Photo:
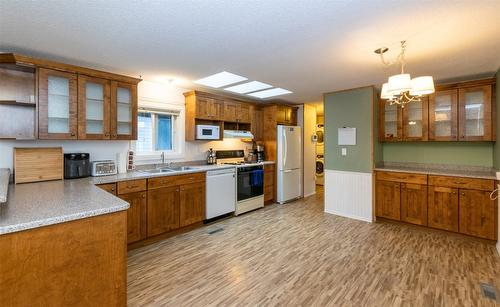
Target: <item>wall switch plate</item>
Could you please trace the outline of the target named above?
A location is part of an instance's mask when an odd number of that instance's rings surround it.
[[[341,151],[341,155],[343,156],[347,156],[347,148],[342,148]]]

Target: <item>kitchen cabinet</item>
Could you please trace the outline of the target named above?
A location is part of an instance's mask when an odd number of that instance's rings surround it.
[[[252,122],[251,127],[251,131],[254,136],[254,141],[263,141],[264,135],[264,120],[263,111],[260,109],[255,108],[252,113],[252,117],[251,122]]]
[[[492,240],[497,240],[497,207],[494,201],[490,199],[490,192],[476,190],[460,189],[459,202],[459,232],[465,234],[487,239]]]
[[[167,187],[156,189],[148,190],[147,211],[147,236],[149,237],[168,232],[169,231],[177,229],[180,227],[179,220],[179,205],[180,203],[179,186],[173,186],[171,187]]]
[[[136,192],[123,194],[119,195],[119,197],[130,204],[130,208],[127,210],[127,243],[130,244],[145,238],[147,234],[146,229],[146,209],[147,203],[145,190],[140,192]]]
[[[111,81],[111,110],[110,108],[111,126],[111,139],[124,140],[137,140],[137,119],[138,113],[137,88],[137,84],[132,84],[123,82]]]
[[[437,91],[429,96],[429,140],[434,141],[456,141],[458,136],[457,132],[458,126],[458,93],[457,89],[447,90]]]
[[[496,81],[494,77],[480,80],[467,81],[458,83],[437,85],[435,93],[422,97],[421,102],[410,102],[403,107],[395,105],[390,106],[390,103],[385,100],[380,100],[379,107],[379,141],[384,142],[417,141],[496,141],[495,128],[495,106],[496,102],[495,91]]]
[[[110,139],[111,135],[111,120],[110,81],[104,79],[82,75],[78,75],[78,139],[88,139],[97,140]]]
[[[231,100],[225,100],[224,105],[224,122],[251,123],[251,109],[250,105],[244,103],[238,102]]]
[[[403,173],[386,171],[376,171],[375,203],[377,216],[444,230],[451,231],[491,240],[497,240],[498,209],[496,201],[490,200],[490,193],[495,189],[495,181],[491,179]]]
[[[181,185],[179,197],[180,201],[179,218],[181,227],[188,226],[192,224],[198,223],[203,221],[205,217],[205,182],[199,182],[197,183]]]
[[[223,120],[224,112],[224,101],[220,99],[211,98],[200,96],[195,96],[196,102],[195,116],[197,119],[216,120],[218,121]]]
[[[268,203],[273,201],[274,199],[275,176],[275,165],[271,164],[266,164],[264,167],[264,202]]]
[[[276,118],[277,124],[287,125],[291,125],[292,126],[297,125],[297,109],[298,108],[284,105],[278,105],[276,109]]]
[[[492,93],[492,85],[484,85],[482,86],[459,88],[458,92],[459,102],[459,141],[491,141],[492,140],[492,103],[491,99]]]
[[[387,181],[377,180],[376,183],[376,216],[396,220],[400,220],[401,218],[400,214],[401,206],[401,198],[400,183]]]
[[[427,185],[416,184],[402,183],[401,186],[401,211],[400,213],[401,217],[401,221],[414,224],[426,226],[427,224]]]
[[[456,188],[429,186],[428,189],[428,226],[434,228],[456,232],[458,232],[458,219],[459,213],[458,200],[458,189]]]
[[[116,196],[117,194],[116,187],[116,183],[110,183],[108,184],[104,184],[96,185],[100,188],[107,192]]]
[[[38,71],[38,90],[39,88],[38,115],[38,135],[39,139],[77,139],[78,127],[78,108],[77,89],[77,74],[50,69],[40,68]]]

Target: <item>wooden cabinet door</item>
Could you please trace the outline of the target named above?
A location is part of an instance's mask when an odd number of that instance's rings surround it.
[[[492,141],[492,102],[491,98],[492,92],[492,85],[485,85],[487,86],[482,86],[463,88],[459,88],[459,141]]]
[[[168,232],[179,228],[179,215],[180,193],[179,186],[178,186],[148,190],[147,215],[147,236],[149,237]]]
[[[427,185],[403,183],[401,185],[401,221],[419,225],[427,225]]]
[[[251,123],[251,109],[252,109],[250,105],[241,103],[243,104],[240,104],[238,109],[237,118],[238,122],[245,123]]]
[[[428,226],[434,228],[451,231],[458,232],[459,206],[458,189],[454,188],[433,186],[429,186],[428,189]]]
[[[416,101],[409,103],[402,109],[403,121],[403,136],[404,140],[409,141],[428,141],[428,97],[422,97],[420,101]]]
[[[455,88],[451,90],[437,91],[429,96],[429,134],[428,139],[434,141],[456,141],[458,138],[458,92]]]
[[[239,104],[235,102],[227,100],[224,103],[224,121],[229,122],[237,122],[238,120],[238,114]]]
[[[210,117],[211,111],[211,99],[204,97],[197,96],[196,98],[195,117],[198,119],[204,119],[211,120],[211,115]]]
[[[224,101],[219,99],[213,99],[210,103],[210,115],[213,120],[221,121],[224,120]]]
[[[459,232],[465,234],[466,234],[492,240],[497,240],[497,206],[495,201],[491,200],[489,191],[470,190],[460,189],[459,204]]]
[[[113,81],[111,83],[111,105],[110,116],[111,124],[110,122],[111,139],[124,140],[137,140],[137,115],[138,110],[137,97],[137,85]]]
[[[108,80],[82,75],[78,75],[78,139],[93,139],[98,140],[111,138],[111,118],[110,89],[110,81]]]
[[[376,183],[376,215],[380,217],[396,220],[400,220],[401,218],[400,214],[401,202],[400,183],[386,181],[382,181],[378,180]]]
[[[39,96],[38,109],[39,114],[38,121],[39,128],[38,135],[39,139],[77,139],[78,127],[78,104],[77,91],[78,83],[76,74],[47,69],[41,68],[38,71]]]
[[[251,127],[252,133],[254,136],[254,140],[257,141],[263,141],[263,136],[264,116],[263,111],[258,109],[254,109],[251,123]]]
[[[127,243],[129,244],[140,240],[146,238],[146,192],[133,192],[135,193],[130,193],[119,195],[119,197],[131,205],[127,211]]]
[[[199,182],[180,186],[180,226],[182,227],[190,225],[198,222],[202,222],[205,217],[205,182]]]
[[[291,109],[289,123],[290,121],[290,125],[297,125],[298,119],[298,108],[294,108],[296,107],[292,108]]]
[[[282,105],[278,105],[276,108],[276,114],[275,119],[278,124],[288,124],[287,113],[286,107]]]
[[[380,108],[379,119],[379,139],[381,142],[386,141],[401,141],[403,132],[402,115],[402,111],[401,107],[395,104],[391,106],[388,101],[384,100],[380,100],[379,104]]]

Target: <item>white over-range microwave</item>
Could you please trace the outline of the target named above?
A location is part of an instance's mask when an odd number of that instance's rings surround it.
[[[211,125],[196,125],[196,138],[199,139],[215,140],[220,139],[220,128],[219,126]]]

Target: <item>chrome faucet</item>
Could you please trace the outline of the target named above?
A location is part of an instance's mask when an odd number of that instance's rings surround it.
[[[165,163],[165,153],[166,152],[162,151],[161,156],[162,165],[166,164]]]

